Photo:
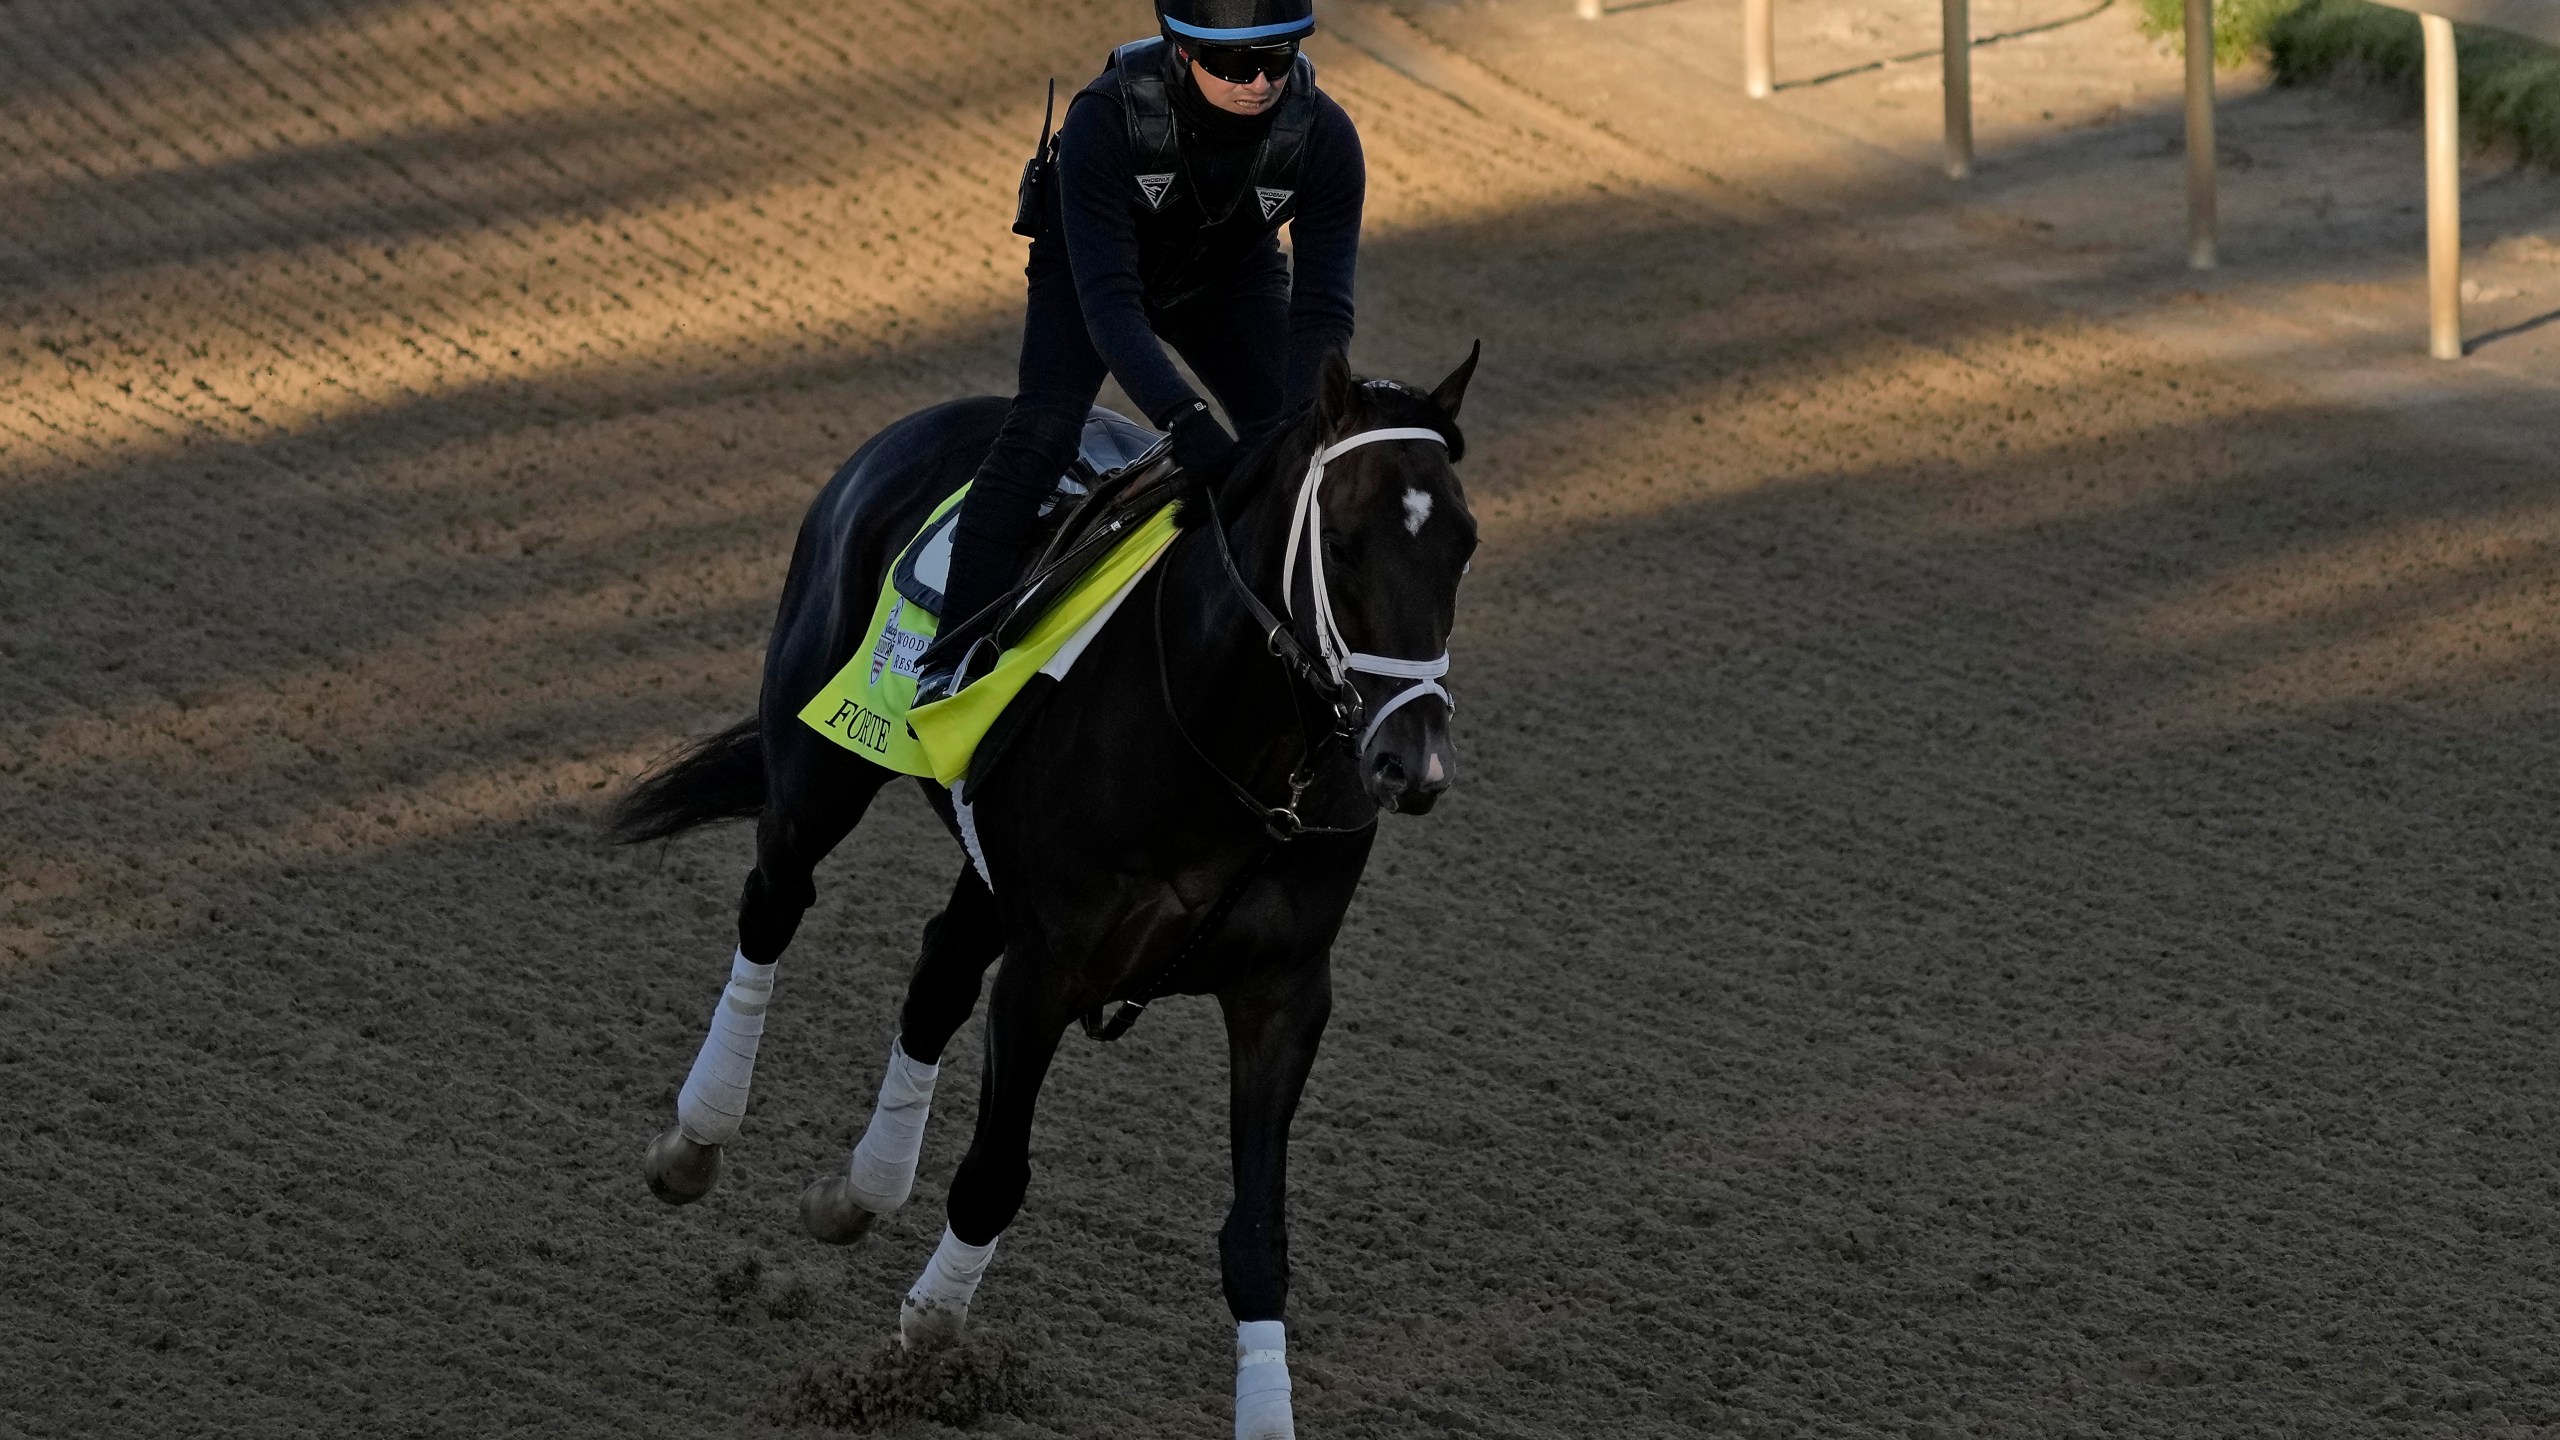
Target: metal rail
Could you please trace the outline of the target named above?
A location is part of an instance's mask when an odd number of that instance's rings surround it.
[[[2454,22],[2494,29],[2560,46],[2560,0],[2376,0],[2419,16],[2424,46],[2424,114],[2428,243],[2429,353],[2437,359],[2456,360],[2464,356],[2461,283],[2459,89]],[[2197,55],[2210,52],[2210,8],[2199,25],[2198,10],[2211,0],[2188,0],[2187,112],[2189,119],[2190,237],[2210,233],[2214,200],[2211,155],[2212,76],[2209,60],[2199,68]]]
[[[2424,43],[2425,133],[2431,355],[2458,360],[2466,352],[2462,337],[2459,98],[2454,22],[2487,27],[2560,46],[2560,0],[2376,0],[2419,16]],[[2218,189],[2212,0],[2185,0],[2183,22],[2185,49],[2184,117],[2185,127],[2188,259],[2194,269],[2211,270],[2219,264]],[[1951,179],[1967,179],[1974,161],[1969,0],[1941,0],[1945,168]],[[1743,0],[1743,89],[1753,99],[1775,93],[1774,0]],[[1578,14],[1587,21],[1603,18],[1604,0],[1576,0]]]
[[[1950,179],[1967,179],[1973,168],[1974,153],[1970,63],[1970,0],[1941,0],[1945,167]],[[1774,0],[1743,0],[1743,89],[1749,98],[1764,99],[1775,93]],[[1600,20],[1605,14],[1604,0],[1576,0],[1576,13],[1584,20]]]

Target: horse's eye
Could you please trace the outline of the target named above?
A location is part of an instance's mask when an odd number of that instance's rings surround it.
[[[1349,554],[1349,547],[1339,534],[1328,531],[1323,536],[1322,545],[1323,551],[1327,558],[1338,562],[1347,561]]]

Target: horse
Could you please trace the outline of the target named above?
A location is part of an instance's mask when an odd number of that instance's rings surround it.
[[[965,859],[945,907],[925,926],[873,1115],[846,1168],[802,1192],[803,1224],[817,1240],[851,1244],[909,1197],[943,1047],[974,1010],[993,966],[976,1128],[949,1188],[944,1236],[901,1306],[900,1341],[911,1350],[956,1344],[995,1244],[1026,1198],[1034,1101],[1068,1026],[1116,1039],[1151,1001],[1171,993],[1215,996],[1229,1036],[1233,1202],[1220,1233],[1221,1281],[1238,1329],[1237,1436],[1258,1440],[1292,1435],[1283,1315],[1289,1283],[1284,1191],[1287,1135],[1332,1005],[1331,948],[1369,856],[1380,812],[1425,815],[1456,779],[1446,647],[1477,531],[1454,467],[1465,444],[1456,422],[1481,344],[1432,391],[1354,376],[1340,353],[1327,358],[1314,403],[1213,483],[1180,484],[1175,536],[985,775],[923,789]],[[740,896],[732,974],[678,1102],[678,1121],[648,1146],[643,1171],[653,1194],[682,1205],[708,1193],[741,1126],[777,962],[814,897],[813,870],[852,830],[893,773],[812,730],[798,713],[869,637],[865,622],[889,565],[988,449],[1007,402],[978,397],[905,416],[861,446],[813,501],[798,536],[752,715],[648,772],[615,802],[610,834],[636,844],[721,820],[756,819],[755,863]]]

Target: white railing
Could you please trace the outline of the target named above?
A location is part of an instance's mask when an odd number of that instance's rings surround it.
[[[1942,40],[1941,49],[1944,104],[1945,166],[1949,177],[1960,180],[1969,177],[1973,163],[1972,110],[1970,76],[1970,0],[1941,0]],[[1753,99],[1766,98],[1775,92],[1774,0],[1744,0],[1744,92]],[[1604,0],[1576,0],[1577,15],[1586,20],[1600,20],[1605,12]]]
[[[2418,15],[2424,46],[2423,65],[2429,284],[2429,351],[2434,358],[2453,360],[2464,356],[2462,307],[2458,83],[2453,21],[2490,28],[2560,45],[2560,0],[2375,0]],[[2189,230],[2192,262],[2198,269],[2214,266],[2215,192],[2211,42],[2211,0],[2186,0]]]
[[[2431,355],[2448,360],[2463,356],[2461,276],[2458,91],[2452,24],[2457,21],[2560,45],[2560,0],[2376,0],[2419,15],[2425,48],[2424,69]],[[2194,269],[2213,269],[2218,263],[2218,233],[2212,0],[2184,0],[2186,168],[2189,262]],[[1973,165],[1969,0],[1941,0],[1945,165],[1950,178],[1966,179]],[[1744,0],[1744,91],[1751,98],[1767,98],[1775,91],[1774,0]],[[1589,21],[1603,18],[1605,0],[1576,0],[1578,14]]]
[[[2461,272],[2460,171],[2457,74],[2453,22],[2495,29],[2560,46],[2560,0],[2378,0],[2385,5],[2418,13],[2424,41],[2424,93],[2430,310],[2429,352],[2439,360],[2463,357]]]

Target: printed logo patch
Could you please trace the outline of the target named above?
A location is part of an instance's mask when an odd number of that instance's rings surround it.
[[[1256,187],[1256,193],[1260,206],[1262,218],[1269,220],[1279,210],[1288,204],[1294,195],[1294,190]]]
[[[901,595],[896,601],[876,640],[871,657],[867,683],[876,688],[885,670],[912,680],[919,674],[917,662],[931,641],[932,635],[918,633],[902,625],[907,602]]]
[[[1166,194],[1175,177],[1172,172],[1152,174],[1140,174],[1135,177],[1143,197],[1151,209],[1160,209]]]

